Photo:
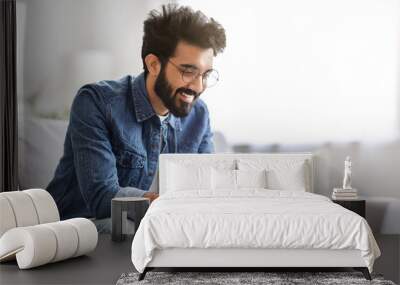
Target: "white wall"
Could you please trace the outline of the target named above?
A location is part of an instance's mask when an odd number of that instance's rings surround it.
[[[27,98],[32,105],[34,112],[43,116],[66,117],[72,101],[79,87],[86,83],[104,79],[116,79],[127,74],[137,74],[142,71],[141,54],[143,22],[150,9],[159,7],[162,1],[115,0],[17,0],[19,7],[25,6],[26,17],[25,21],[26,25],[25,38],[20,38],[19,44],[24,46],[20,55],[23,59],[23,96],[25,100],[22,104],[28,105]]]
[[[204,94],[212,114],[214,128],[224,131],[229,141],[236,143],[307,143],[360,141],[365,142],[385,142],[399,138],[400,130],[400,71],[400,0],[288,0],[278,1],[270,0],[260,1],[254,0],[242,1],[182,0],[178,2],[190,5],[212,16],[224,26],[227,32],[227,49],[217,60],[217,67],[221,75],[221,82]]]

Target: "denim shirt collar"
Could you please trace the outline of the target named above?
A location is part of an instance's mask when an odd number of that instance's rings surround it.
[[[139,75],[133,80],[133,102],[135,106],[136,119],[141,122],[150,118],[156,114],[148,98],[148,94],[146,88],[146,84],[144,72]],[[180,118],[176,117],[170,113],[169,119],[167,119],[172,128],[179,130],[181,130],[181,122]]]

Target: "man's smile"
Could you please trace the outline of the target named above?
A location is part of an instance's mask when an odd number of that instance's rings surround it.
[[[195,97],[194,95],[190,95],[185,93],[186,92],[179,92],[179,96],[181,100],[187,103],[192,103]]]

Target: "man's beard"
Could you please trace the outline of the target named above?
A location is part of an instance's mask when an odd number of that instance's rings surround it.
[[[190,112],[194,104],[201,93],[198,93],[190,89],[182,87],[177,89],[172,96],[173,90],[171,86],[167,80],[165,74],[165,68],[162,68],[155,82],[155,86],[154,88],[155,92],[162,101],[165,106],[174,116],[179,117],[183,117],[187,116]],[[179,99],[179,93],[183,92],[189,95],[194,95],[193,101],[190,103],[185,102]]]

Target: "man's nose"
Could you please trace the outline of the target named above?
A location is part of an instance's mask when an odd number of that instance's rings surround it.
[[[201,75],[199,75],[190,83],[189,88],[196,92],[196,93],[200,94],[204,90],[203,79]]]

